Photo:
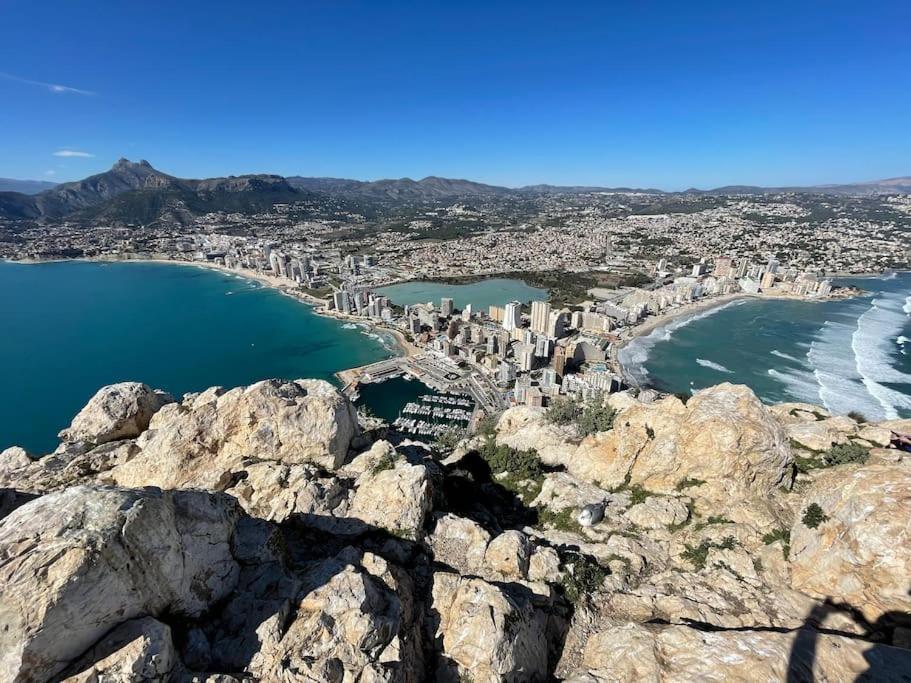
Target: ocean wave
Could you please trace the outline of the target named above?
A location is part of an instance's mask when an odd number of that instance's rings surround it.
[[[905,300],[902,309],[906,314],[911,315],[911,296],[907,296]]]
[[[855,367],[868,394],[878,402],[881,408],[880,413],[888,419],[897,419],[899,408],[911,410],[911,397],[886,385],[891,384],[911,384],[911,375],[892,367],[891,342],[903,330],[906,320],[908,301],[906,297],[886,295],[872,300],[869,308],[858,318],[856,327],[851,339],[851,348],[854,354]]]
[[[776,349],[769,352],[774,356],[802,365],[804,361],[791,355],[787,354]]]
[[[731,370],[722,365],[709,360],[697,358],[696,363],[701,366],[707,368],[723,373],[728,374],[732,374]]]
[[[911,341],[911,338],[909,338],[903,335],[899,335],[895,340],[896,344],[900,346],[902,346],[910,341]]]
[[[344,329],[354,330],[359,329],[359,325],[352,323],[344,323],[341,327]]]
[[[743,301],[731,301],[720,306],[708,309],[691,315],[673,319],[667,323],[656,328],[648,334],[633,339],[618,352],[618,360],[624,369],[639,383],[646,383],[649,374],[645,366],[652,348],[660,342],[669,341],[672,337],[674,332],[694,322],[704,319],[732,306],[746,303]]]
[[[804,370],[781,370],[771,367],[766,373],[784,386],[786,392],[798,401],[810,403],[820,403],[819,385],[815,375],[812,371]]]

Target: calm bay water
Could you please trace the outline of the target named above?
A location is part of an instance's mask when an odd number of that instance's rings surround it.
[[[871,420],[911,416],[911,356],[906,355],[911,341],[911,273],[901,273],[879,278],[840,279],[839,284],[853,284],[869,292],[866,296],[845,300],[818,302],[742,300],[683,319],[678,319],[634,342],[621,351],[621,359],[639,381],[667,391],[688,392],[725,381],[748,384],[766,402],[805,401],[823,405],[840,415],[856,409]]]
[[[308,306],[249,280],[196,267],[165,264],[68,262],[28,265],[0,262],[0,449],[16,444],[40,454],[56,447],[56,435],[100,386],[120,381],[137,380],[178,395],[215,385],[236,386],[271,377],[333,379],[334,372],[394,355],[378,338],[313,313]]]
[[[460,309],[470,303],[475,311],[486,311],[490,305],[502,306],[511,301],[516,300],[524,303],[533,300],[545,300],[548,295],[547,290],[531,287],[521,280],[494,278],[468,284],[456,285],[434,282],[410,282],[379,288],[374,291],[389,297],[392,302],[401,306],[432,302],[439,307],[441,298],[446,297],[452,298],[455,308]]]

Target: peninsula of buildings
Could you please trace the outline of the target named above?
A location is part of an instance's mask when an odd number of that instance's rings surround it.
[[[892,193],[793,188],[763,192],[749,187],[709,193],[538,187],[515,190],[437,178],[368,183],[268,176],[186,181],[157,172],[149,164],[121,161],[108,173],[30,196],[0,192],[0,258],[19,260],[139,258],[199,263],[259,278],[316,305],[321,313],[384,328],[398,337],[404,356],[339,374],[351,395],[362,384],[405,374],[447,394],[470,395],[476,406],[471,418],[519,404],[544,407],[558,395],[584,396],[620,389],[626,381],[616,353],[628,339],[675,316],[744,295],[820,299],[852,293],[832,286],[833,275],[882,271],[908,267],[911,200],[904,185],[891,185]],[[401,308],[377,291],[384,285],[412,280],[443,279],[456,282],[493,276],[515,276],[549,291],[549,300],[505,303],[483,310],[457,309],[450,298]],[[419,416],[399,425],[420,433],[437,433],[444,427]]]

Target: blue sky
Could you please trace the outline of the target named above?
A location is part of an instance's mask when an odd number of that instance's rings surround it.
[[[511,185],[540,183],[650,186],[671,189],[729,184],[805,184],[854,181],[911,174],[911,2],[647,2],[417,2],[328,0],[291,2],[125,2],[0,0],[0,177],[70,180],[106,169],[119,157],[145,158],[164,171],[187,177],[263,172],[364,178],[440,175]]]

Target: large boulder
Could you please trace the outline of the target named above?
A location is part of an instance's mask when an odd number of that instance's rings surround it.
[[[909,581],[911,574],[911,542],[908,538],[908,526],[911,519],[911,469],[904,462],[899,464],[849,465],[833,468],[820,474],[805,493],[801,508],[791,530],[791,575],[793,588],[821,598],[829,597],[856,607],[871,622],[890,612],[911,612]],[[811,528],[804,523],[805,512],[812,505],[817,505],[826,518]]]
[[[548,421],[544,410],[540,408],[521,406],[515,406],[505,411],[499,419],[496,429],[497,433],[496,440],[499,445],[507,445],[518,450],[535,450],[542,461],[549,465],[562,465],[575,449],[576,435],[575,429],[570,426],[558,426]]]
[[[419,681],[423,667],[418,646],[411,584],[404,572],[375,555],[347,548],[338,555],[315,565],[305,578],[306,585],[290,620],[279,615],[275,629],[259,629],[264,638],[260,650],[253,658],[250,669],[260,680],[277,681],[326,680],[336,681],[377,680]]]
[[[565,679],[571,683],[627,681],[659,682],[664,681],[828,681],[832,683],[851,682],[858,680],[904,681],[911,665],[911,651],[840,636],[819,633],[808,628],[785,633],[769,631],[736,631],[706,632],[683,626],[649,627],[627,623],[593,635],[585,646],[581,670]]]
[[[432,505],[432,486],[427,467],[421,464],[412,464],[389,446],[370,463],[370,467],[358,476],[355,483],[356,488],[347,515],[351,519],[360,521],[368,525],[384,529],[392,534],[413,540],[419,539],[423,531],[423,525]],[[372,456],[381,452],[384,442],[380,442],[366,455]]]
[[[14,511],[0,523],[0,624],[0,681],[45,680],[98,642],[111,628],[130,618],[167,613],[196,617],[234,589],[239,569],[231,553],[231,538],[240,509],[231,498],[195,491],[162,492],[148,489],[139,491],[102,487],[78,486],[37,498]]]
[[[154,416],[148,430],[138,442],[142,452],[131,461],[114,469],[110,475],[121,486],[158,486],[164,488],[194,487],[222,491],[241,476],[247,463],[266,460],[289,464],[313,463],[327,469],[338,468],[346,457],[351,440],[357,429],[356,413],[349,401],[327,382],[316,380],[266,380],[249,386],[236,388],[226,392],[215,388],[187,398],[181,403],[168,405]]]
[[[747,387],[725,383],[698,392],[685,404],[675,397],[668,397],[655,403],[635,405],[617,414],[612,431],[595,435],[584,440],[567,464],[571,475],[607,488],[627,483],[637,484],[650,491],[672,494],[688,482],[701,484],[686,493],[708,500],[726,503],[772,492],[782,485],[790,485],[792,458],[785,430]]]
[[[164,392],[158,391],[142,383],[134,382],[123,382],[101,388],[75,417],[69,427],[61,431],[59,435],[62,440],[68,442],[84,442],[96,445],[116,440],[135,437],[147,429],[153,415],[166,404],[174,401],[173,397]]]
[[[106,635],[78,661],[67,669],[64,683],[95,683],[101,681],[108,683],[132,683],[136,681],[168,681],[180,665],[179,658],[175,650],[169,626],[149,616],[125,622]]]
[[[547,675],[548,646],[546,634],[547,618],[544,611],[535,608],[529,591],[518,584],[496,585],[480,579],[439,572],[433,575],[432,610],[438,621],[436,636],[441,644],[441,658],[436,677],[440,681],[457,681],[469,678],[477,683],[544,680]]]

